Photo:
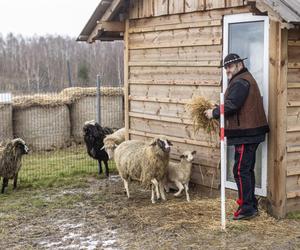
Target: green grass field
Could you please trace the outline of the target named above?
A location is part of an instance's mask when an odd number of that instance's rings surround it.
[[[80,185],[80,177],[94,176],[94,177],[98,176],[98,165],[96,161],[89,157],[84,146],[74,146],[67,149],[45,152],[33,152],[23,157],[22,168],[19,174],[20,187],[45,187],[62,186],[70,184],[74,184],[74,177],[76,176],[79,181],[77,179],[77,184]],[[111,172],[115,172],[115,167],[114,162],[109,161],[109,167]],[[105,176],[103,174],[100,178]]]

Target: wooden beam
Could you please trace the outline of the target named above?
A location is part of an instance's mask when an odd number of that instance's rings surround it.
[[[139,79],[135,79],[131,78],[129,81],[130,84],[139,85],[174,85],[183,86],[181,85],[188,86],[220,86],[220,82],[215,80],[189,80],[157,80]]]
[[[294,41],[290,40],[289,42],[288,40],[288,45],[291,46],[300,46],[300,41]]]
[[[125,22],[113,21],[108,21],[110,22],[104,21],[99,22],[101,23],[101,29],[103,29],[103,31],[116,32],[125,32]]]
[[[288,101],[287,104],[288,107],[300,107],[300,101]]]
[[[134,27],[130,28],[129,33],[141,33],[159,31],[174,30],[181,29],[196,28],[205,27],[218,26],[222,25],[222,21],[219,19],[215,19],[217,20],[205,20],[196,22],[188,23],[174,24],[164,25],[160,25],[149,27]]]
[[[129,28],[129,21],[128,18],[125,22],[124,42],[124,97],[125,125],[125,139],[127,140],[131,139],[129,137],[129,81],[128,83],[129,75],[129,68],[128,64],[129,58],[129,32],[128,34]]]
[[[296,89],[300,88],[300,82],[297,82],[293,83],[288,83],[288,89],[292,89],[296,88]]]
[[[201,141],[188,139],[176,137],[177,136],[167,136],[168,139],[172,141],[181,143],[188,144],[205,147],[218,147],[215,144],[208,141]],[[130,128],[129,133],[135,135],[136,135],[153,138],[159,136],[159,134],[149,133],[148,132],[132,130]]]
[[[207,67],[215,67],[220,66],[220,61],[131,61],[130,63],[129,61],[129,66],[163,66],[182,67],[202,67],[200,66]]]
[[[287,149],[288,154],[289,153],[296,152],[300,152],[300,146],[288,146]]]
[[[180,43],[176,41],[174,42],[170,41],[170,42],[161,43],[157,44],[153,43],[149,44],[143,44],[143,43],[130,46],[130,49],[146,49],[165,48],[184,47],[190,47],[206,45],[217,45],[221,44],[222,40],[222,38],[216,38],[212,39],[199,39],[192,41],[186,40]]]
[[[138,101],[155,102],[164,103],[181,104],[186,104],[192,99],[184,99],[178,98],[180,99],[175,98],[171,98],[157,97],[137,96],[134,96],[130,95],[129,98],[129,100],[134,101]]]
[[[287,58],[288,46],[288,33],[286,29],[285,30],[281,29],[281,23],[270,20],[270,37],[274,38],[269,40],[270,65],[269,70],[270,79],[269,80],[270,87],[269,100],[269,119],[270,129],[268,145],[269,152],[268,159],[268,196],[269,204],[268,209],[270,213],[279,218],[283,218],[286,213],[286,180],[287,158],[286,141],[287,119],[287,110],[286,106],[287,100],[287,70],[288,62]]]
[[[118,10],[122,6],[123,2],[122,0],[113,0],[113,1],[108,8],[104,14],[101,19],[101,21],[110,21]]]
[[[288,68],[291,69],[300,69],[300,62],[292,62],[288,63]]]
[[[287,193],[287,198],[289,199],[293,198],[300,197],[300,191],[291,191]]]

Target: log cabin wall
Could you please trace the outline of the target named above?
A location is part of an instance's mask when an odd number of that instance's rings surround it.
[[[128,130],[130,139],[148,139],[160,134],[167,135],[174,144],[171,157],[174,160],[178,160],[181,153],[186,150],[196,150],[197,154],[193,168],[192,181],[198,184],[215,188],[219,188],[219,146],[217,137],[209,135],[201,130],[196,136],[193,131],[193,127],[184,106],[193,96],[200,95],[218,103],[221,86],[221,71],[218,67],[222,58],[222,21],[224,15],[249,12],[249,7],[244,5],[243,1],[205,1],[189,0],[183,1],[161,0],[145,1],[135,1],[130,4],[129,18],[126,22],[126,31],[124,35],[125,47],[125,88],[128,98],[125,102],[125,123]]]
[[[300,210],[300,31],[299,27],[294,29],[290,29],[288,32],[288,74],[287,78],[288,82],[287,99],[287,134],[286,138],[287,142],[287,178],[286,182],[287,200],[286,208],[287,212],[290,212]]]

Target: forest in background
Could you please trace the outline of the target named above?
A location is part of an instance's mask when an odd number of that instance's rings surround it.
[[[57,92],[70,86],[68,75],[68,60],[70,68],[72,86],[78,86],[82,87],[89,86],[95,86],[97,73],[101,75],[101,81],[104,86],[116,86],[123,85],[123,41],[107,42],[98,42],[91,44],[76,42],[74,38],[50,35],[44,36],[24,37],[21,35],[8,34],[5,38],[0,33],[0,92],[11,92],[15,94],[41,93],[48,92]]]

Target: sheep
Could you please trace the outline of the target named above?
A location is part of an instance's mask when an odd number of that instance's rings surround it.
[[[18,172],[20,171],[21,167],[21,160],[23,155],[28,154],[29,149],[28,148],[26,144],[22,139],[18,138],[17,138],[7,142],[5,146],[0,150],[0,175],[3,179],[3,181],[1,193],[3,194],[8,184],[9,179],[13,179],[13,189],[16,189],[17,187]]]
[[[188,186],[190,179],[192,164],[192,162],[196,153],[196,151],[186,151],[180,156],[181,160],[179,163],[170,162],[167,168],[167,172],[166,177],[164,180],[164,184],[166,192],[169,192],[170,185],[174,182],[178,189],[178,192],[174,194],[174,196],[178,197],[181,193],[183,189],[185,189],[186,197],[187,201],[190,202],[190,199],[188,191]]]
[[[102,128],[97,122],[93,121],[86,121],[83,127],[84,140],[86,145],[88,155],[94,159],[98,160],[98,174],[101,175],[102,173],[102,160],[104,163],[107,177],[109,176],[108,161],[108,156],[104,149],[102,149],[104,145],[103,143],[103,139],[104,139],[106,135],[113,133],[112,129],[106,127]]]
[[[172,143],[164,137],[159,137],[153,139],[150,143],[136,140],[126,141],[122,143],[116,148],[114,157],[118,171],[124,183],[124,185],[128,198],[130,198],[129,188],[128,185],[130,181],[139,181],[145,186],[151,186],[151,202],[155,204],[154,189],[158,200],[161,195],[161,199],[166,200],[164,192],[162,180],[164,179],[166,173],[166,169],[169,163],[170,147]]]
[[[104,145],[103,147],[107,153],[110,160],[112,160],[114,155],[114,152],[117,146],[121,143],[125,141],[125,128],[122,128],[116,131],[112,134],[108,135],[104,138]]]

